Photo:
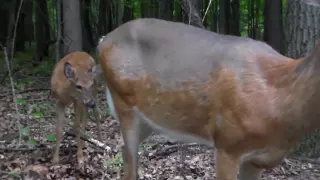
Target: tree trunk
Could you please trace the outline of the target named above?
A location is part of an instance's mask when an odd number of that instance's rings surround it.
[[[229,0],[220,0],[219,2],[220,6],[219,11],[219,33],[222,34],[229,34],[230,32],[229,23],[230,17],[229,19],[230,11],[230,4]]]
[[[14,25],[16,14],[16,10],[17,0],[12,0],[10,7],[9,21],[8,22],[7,31],[6,35],[7,35],[6,39],[7,37],[6,47],[7,47],[9,52],[8,53],[9,55],[11,51],[10,47],[11,47],[13,31]]]
[[[33,1],[31,0],[26,0],[24,3],[23,7],[23,11],[25,15],[25,31],[26,41],[28,41],[29,47],[29,48],[31,47],[31,43],[34,39],[34,31],[33,16]]]
[[[231,11],[230,24],[229,26],[230,28],[229,30],[231,35],[241,36],[240,35],[240,4],[239,0],[233,0],[231,4],[230,3],[231,7]],[[230,7],[229,10],[230,12]]]
[[[218,1],[214,1],[213,3],[212,1],[212,20],[211,27],[211,31],[218,32]]]
[[[42,0],[38,0],[34,3],[38,3],[34,6],[36,6],[36,10],[35,19],[36,19],[35,26],[35,31],[36,49],[36,53],[35,58],[37,63],[41,61],[43,58],[45,54],[45,34],[44,25],[46,20],[44,18],[43,13],[40,7],[41,5],[39,4],[46,3]]]
[[[196,6],[188,0],[180,0],[181,8],[186,16],[188,17],[190,21],[189,23],[197,27],[205,28],[202,22],[202,21],[201,17],[199,13],[196,9]]]
[[[282,34],[282,30],[283,32],[282,25],[282,15],[281,11],[282,5],[282,1],[275,1],[265,0],[264,15],[264,41],[266,42],[276,50],[283,53],[282,44],[282,39],[283,41]]]
[[[319,7],[312,6],[296,0],[287,0],[287,5],[286,3],[287,8],[286,35],[287,48],[286,55],[293,58],[299,58],[305,56],[307,52],[309,52],[313,48],[315,44],[315,40],[319,38],[320,34],[319,30],[320,28],[320,24],[319,19],[320,11]]]
[[[173,19],[173,1],[171,0],[158,0],[158,5],[159,9],[158,16],[159,19],[169,20],[172,21]]]
[[[63,18],[64,22],[63,29],[63,36],[65,43],[65,50],[66,54],[76,51],[81,51],[82,49],[82,32],[80,16],[80,0],[64,0],[63,3]]]
[[[124,3],[124,10],[123,19],[123,23],[127,22],[133,19],[133,5],[132,0],[125,0]]]
[[[98,32],[100,36],[103,35],[105,35],[107,32],[108,27],[107,24],[107,2],[104,0],[100,0],[99,9],[99,13],[98,28]]]
[[[90,22],[90,0],[82,0],[81,7],[82,11],[81,15],[82,23],[82,30],[83,28],[82,39],[83,40],[82,42],[83,50],[87,52],[91,52],[90,51],[94,45],[93,41],[92,30]]]

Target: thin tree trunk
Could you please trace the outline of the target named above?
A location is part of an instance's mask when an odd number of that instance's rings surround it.
[[[169,20],[173,20],[173,1],[171,0],[158,0],[158,5],[159,9],[158,16],[160,19]]]
[[[67,0],[69,1],[64,0],[63,3],[63,13],[64,27],[63,25],[64,30],[63,33],[65,42],[65,51],[67,54],[76,51],[81,51],[82,49],[82,34],[80,10],[80,0]]]
[[[133,7],[132,0],[125,0],[124,7],[123,23],[127,22],[133,19]]]
[[[282,1],[273,1],[265,0],[264,17],[264,41],[266,42],[276,50],[279,52],[283,53],[282,44],[282,39],[283,41],[282,34],[282,30],[283,32],[282,25],[282,15],[281,11],[282,5]]]

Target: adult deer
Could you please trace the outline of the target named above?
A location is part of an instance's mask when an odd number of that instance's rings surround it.
[[[59,162],[60,143],[62,136],[63,121],[65,118],[65,108],[69,107],[73,103],[75,111],[75,119],[74,126],[76,131],[77,151],[77,159],[80,166],[83,164],[83,152],[82,150],[84,143],[80,138],[82,133],[86,125],[87,115],[88,108],[92,108],[97,125],[99,139],[101,139],[100,124],[100,119],[96,104],[96,99],[97,91],[95,86],[95,82],[98,72],[101,72],[101,67],[95,63],[94,59],[90,55],[85,52],[76,51],[67,55],[57,62],[54,68],[51,79],[51,87],[52,95],[56,102],[57,123],[56,126],[56,145],[53,157],[53,163],[55,164]]]
[[[108,34],[99,42],[98,49],[99,57],[107,87],[106,93],[109,106],[115,118],[119,120],[121,131],[125,144],[123,150],[125,165],[125,180],[137,180],[137,169],[138,159],[137,154],[139,143],[149,136],[152,131],[156,130],[174,138],[189,142],[196,142],[216,147],[216,180],[235,180],[239,170],[241,180],[259,180],[264,169],[272,168],[279,164],[302,135],[314,132],[320,125],[320,111],[316,108],[320,103],[320,43],[306,58],[296,60],[283,56],[264,43],[248,38],[217,34],[206,30],[180,23],[145,18],[131,21],[122,25]]]

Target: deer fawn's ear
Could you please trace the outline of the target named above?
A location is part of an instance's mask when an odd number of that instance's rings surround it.
[[[100,76],[102,73],[103,72],[101,66],[100,65],[96,65],[92,67],[90,71],[90,72],[93,77],[94,78]]]
[[[72,65],[68,62],[67,61],[64,65],[64,73],[66,78],[69,79],[73,78],[74,72]]]

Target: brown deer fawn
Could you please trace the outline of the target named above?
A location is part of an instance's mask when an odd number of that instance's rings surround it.
[[[295,60],[281,55],[266,44],[249,38],[239,37],[219,34],[181,23],[146,18],[133,20],[122,25],[106,35],[98,44],[99,58],[107,88],[106,92],[110,109],[120,122],[121,131],[125,144],[123,148],[124,160],[125,180],[137,180],[138,154],[138,145],[155,130],[186,142],[195,142],[215,147],[216,151],[216,180],[236,180],[238,171],[240,180],[259,180],[264,169],[272,168],[279,164],[287,154],[290,148],[294,146],[301,136],[313,132],[320,127],[320,112],[317,108],[320,103],[320,44],[307,56],[299,60]]]
[[[65,56],[56,64],[52,73],[51,82],[51,86],[52,96],[56,101],[57,124],[56,125],[56,145],[53,157],[53,165],[59,162],[60,143],[62,136],[62,130],[65,117],[65,108],[69,107],[73,102],[75,113],[75,117],[74,126],[76,131],[77,151],[77,158],[79,165],[83,164],[83,154],[82,150],[84,143],[80,138],[82,133],[86,125],[87,115],[88,108],[92,108],[97,125],[99,141],[101,139],[100,124],[100,119],[95,100],[97,93],[95,78],[96,78],[97,72],[101,72],[101,67],[95,63],[94,59],[90,55],[85,52],[76,51]]]

